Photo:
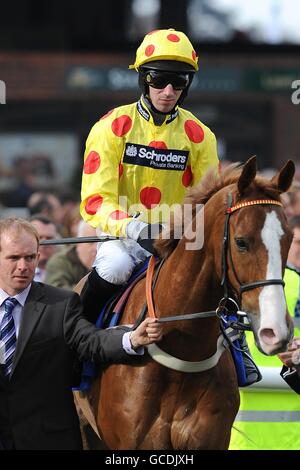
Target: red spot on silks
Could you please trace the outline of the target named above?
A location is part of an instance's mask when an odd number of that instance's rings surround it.
[[[191,183],[193,179],[193,174],[191,170],[191,166],[189,165],[184,172],[182,178],[182,184],[186,187],[190,186]]]
[[[127,218],[129,218],[129,215],[123,211],[119,210],[116,210],[110,214],[110,218],[114,220],[121,220]]]
[[[112,125],[111,125],[113,133],[117,136],[120,137],[126,134],[131,129],[132,125],[132,120],[129,116],[125,115],[123,115],[113,120]]]
[[[148,35],[146,36],[154,34],[156,32],[161,30],[157,29],[152,31],[146,34]]]
[[[84,163],[83,172],[86,174],[91,174],[95,173],[98,169],[100,165],[101,161],[100,156],[97,151],[91,151],[86,159]]]
[[[124,170],[123,164],[121,162],[119,165],[119,178],[121,178],[123,174]]]
[[[94,195],[90,197],[89,197],[85,206],[85,210],[87,214],[91,215],[95,215],[101,206],[103,201],[103,197],[99,195]]]
[[[158,205],[161,199],[161,192],[158,188],[154,187],[144,187],[140,192],[140,200],[143,205],[148,209],[150,209]]]
[[[196,52],[193,50],[192,53],[192,59],[195,60],[196,60],[197,56]]]
[[[203,141],[204,137],[204,132],[202,128],[199,124],[192,120],[187,120],[184,125],[185,131],[190,141],[194,142],[195,143],[199,143]]]
[[[151,141],[148,145],[150,146],[148,147],[153,147],[159,149],[167,149],[167,146],[165,142],[161,141]]]
[[[109,111],[99,119],[100,121],[106,118],[113,113],[114,109],[113,109]]]
[[[148,45],[145,50],[145,55],[148,57],[152,56],[154,52],[155,48],[155,46],[153,45]]]
[[[167,37],[168,40],[172,42],[178,42],[180,41],[180,37],[178,35],[174,34],[169,34]]]

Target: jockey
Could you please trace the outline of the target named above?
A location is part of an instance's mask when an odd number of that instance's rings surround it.
[[[170,207],[174,204],[182,204],[187,187],[196,185],[210,167],[218,168],[218,161],[215,136],[212,131],[188,111],[180,107],[187,95],[195,73],[198,69],[198,57],[190,41],[183,32],[168,29],[155,31],[147,34],[137,50],[135,63],[129,67],[138,71],[141,96],[138,102],[115,108],[100,119],[91,130],[87,140],[83,168],[81,214],[83,219],[98,230],[98,234],[109,234],[123,239],[99,243],[93,269],[84,290],[88,290],[95,301],[95,290],[102,303],[129,279],[136,265],[143,261],[153,253],[153,242],[158,235],[163,221],[161,207]],[[133,218],[136,211],[140,214],[138,218]]]
[[[154,252],[153,243],[158,236],[164,222],[168,221],[169,213],[162,214],[162,206],[170,208],[173,204],[182,204],[187,188],[197,184],[210,167],[219,170],[215,135],[209,128],[181,106],[186,97],[198,67],[198,57],[188,37],[182,32],[170,28],[148,33],[137,50],[134,64],[129,67],[138,71],[141,96],[137,102],[113,109],[100,119],[91,130],[87,140],[83,168],[81,214],[84,220],[97,229],[99,235],[108,234],[122,239],[99,243],[93,268],[82,290],[81,296],[90,320],[96,320],[95,307],[99,315],[102,306],[130,277],[135,267]]]
[[[218,161],[215,137],[211,130],[202,123],[191,113],[180,107],[187,94],[195,73],[198,69],[198,58],[187,36],[182,32],[170,29],[155,31],[146,35],[137,51],[135,63],[129,67],[138,71],[141,96],[138,102],[116,108],[105,115],[94,125],[87,139],[83,170],[81,214],[86,221],[103,233],[125,238],[99,244],[95,261],[93,277],[99,276],[99,281],[105,289],[125,283],[132,273],[134,267],[153,252],[152,243],[159,231],[162,223],[161,205],[171,207],[174,203],[182,204],[187,187],[196,185],[210,166],[218,169]],[[137,218],[132,217],[137,210],[141,215]],[[120,201],[125,201],[126,208]]]

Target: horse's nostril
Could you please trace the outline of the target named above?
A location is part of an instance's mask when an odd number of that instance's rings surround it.
[[[267,344],[274,344],[278,342],[278,339],[275,334],[273,330],[274,329],[267,328],[263,328],[259,333],[260,338]]]
[[[268,338],[273,338],[275,335],[273,330],[269,328],[265,328],[263,329],[262,329],[260,333],[264,336]]]

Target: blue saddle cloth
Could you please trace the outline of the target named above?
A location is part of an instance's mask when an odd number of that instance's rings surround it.
[[[247,378],[245,366],[242,352],[237,350],[231,346],[230,345],[230,350],[234,361],[239,387],[242,387],[247,385]],[[227,327],[229,322],[233,321],[237,321],[237,316],[233,314],[226,316],[226,320],[222,315],[222,320],[226,330]],[[232,342],[237,348],[241,349],[241,345],[238,338]]]
[[[96,375],[96,365],[89,361],[84,361],[82,368],[81,377],[81,381],[79,387],[74,387],[73,390],[86,391],[90,389],[93,379]],[[147,270],[148,265],[150,258],[147,258],[143,264],[130,278],[127,283],[127,287],[142,273]],[[105,314],[107,308],[111,301],[110,298],[106,303],[102,309],[96,322],[96,326],[99,328],[103,328]],[[113,327],[117,325],[119,321],[119,315],[115,312],[111,317],[108,327]]]

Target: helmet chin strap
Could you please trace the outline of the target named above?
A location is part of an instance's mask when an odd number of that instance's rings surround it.
[[[149,91],[149,85],[146,85],[143,78],[141,73],[139,73],[139,86],[142,93],[146,102],[148,109],[158,117],[160,116],[164,116],[169,115],[175,112],[176,108],[182,104],[187,95],[193,79],[193,74],[191,77],[190,82],[186,88],[183,91],[172,110],[167,112],[164,112],[157,110],[151,101]],[[161,118],[160,119],[158,118],[160,122]]]
[[[144,98],[146,104],[154,119],[154,122],[156,122],[155,116],[157,116],[157,120],[163,122],[162,117],[164,117],[167,115],[172,114],[175,110],[179,99],[176,103],[174,107],[171,111],[167,112],[162,112],[156,109],[152,102],[150,98],[149,89],[149,85],[146,85],[143,78],[141,73],[139,73],[139,86]]]

